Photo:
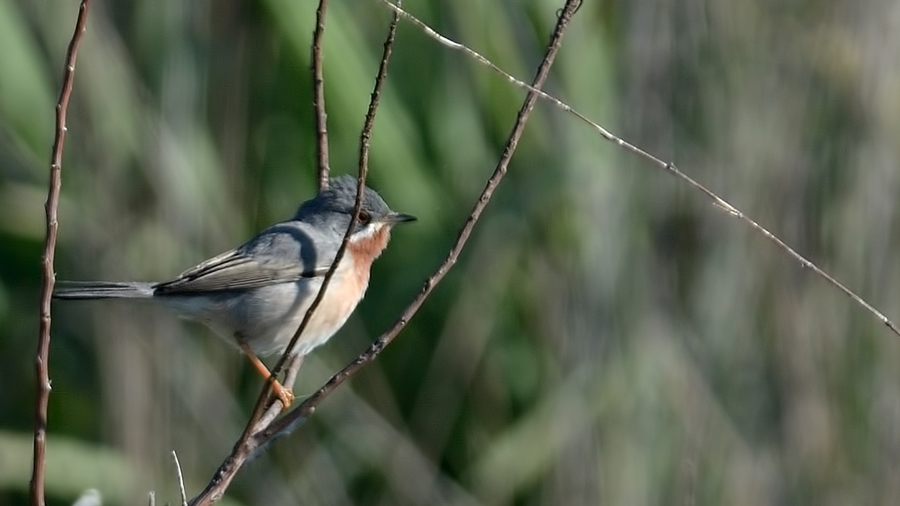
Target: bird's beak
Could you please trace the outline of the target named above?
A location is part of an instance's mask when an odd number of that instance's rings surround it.
[[[418,219],[416,217],[408,214],[402,213],[393,212],[386,216],[385,222],[391,225],[408,222],[416,221]]]

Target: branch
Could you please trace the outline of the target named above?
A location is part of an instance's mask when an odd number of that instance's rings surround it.
[[[67,108],[73,87],[75,66],[78,48],[85,29],[90,0],[81,0],[75,28],[67,50],[62,86],[56,108],[55,138],[51,156],[48,196],[45,204],[46,222],[46,231],[44,251],[42,259],[42,287],[40,305],[40,318],[38,344],[36,359],[36,402],[34,419],[33,466],[30,487],[31,502],[33,506],[43,506],[46,500],[44,496],[47,412],[51,387],[48,367],[51,323],[51,299],[55,281],[54,263],[58,226],[58,204],[61,185],[62,156],[66,137],[66,120]]]
[[[286,360],[290,357],[297,342],[323,299],[328,286],[340,262],[345,254],[349,239],[357,223],[363,197],[368,169],[369,152],[371,135],[383,85],[387,75],[387,71],[397,27],[399,16],[395,13],[390,24],[388,34],[383,46],[383,53],[364,123],[360,138],[360,147],[356,197],[353,215],[333,261],[323,280],[314,300],[306,312],[300,325],[292,337],[282,356],[271,372],[273,376],[277,376],[282,369]]]
[[[316,26],[314,31],[312,47],[312,65],[314,112],[317,143],[317,156],[318,190],[321,191],[329,186],[329,156],[327,130],[327,113],[325,109],[322,42],[325,26],[325,18],[328,0],[320,0],[316,13]]]
[[[314,299],[284,352],[271,372],[273,377],[277,376],[287,363],[285,385],[292,386],[304,357],[294,356],[292,352],[315,311],[320,304],[339,264],[345,253],[349,238],[358,221],[368,169],[369,143],[382,88],[385,80],[399,17],[395,14],[390,25],[382,58],[361,134],[358,183],[354,212],[337,253]],[[253,412],[241,436],[230,454],[220,466],[203,492],[189,502],[193,506],[211,504],[221,499],[234,477],[246,461],[261,449],[269,439],[256,438],[281,412],[281,402],[275,401],[266,409],[270,383],[266,383],[258,398]],[[321,186],[323,174],[327,185],[327,134],[323,128],[320,132],[320,163],[324,152],[326,161],[325,170],[319,172]],[[323,19],[317,25],[316,38],[322,34],[317,28],[325,28]],[[324,14],[323,0],[318,12]],[[325,119],[323,108],[321,118]],[[316,40],[314,46],[320,41]]]
[[[513,128],[501,155],[499,162],[459,233],[456,241],[445,260],[425,283],[419,294],[410,304],[391,328],[377,339],[369,348],[343,369],[337,373],[297,408],[274,423],[259,436],[262,443],[288,433],[305,420],[324,399],[337,387],[375,359],[396,337],[418,310],[436,286],[445,276],[456,262],[474,227],[508,169],[508,165],[515,151],[529,116],[539,95],[536,90],[543,86],[561,43],[564,34],[573,15],[580,5],[581,0],[568,0],[559,15],[558,20],[544,57],[539,66],[533,82],[518,115]]]
[[[678,169],[674,163],[667,162],[620,138],[560,100],[518,79],[506,72],[477,52],[442,35],[414,16],[388,0],[379,0],[389,8],[422,30],[425,34],[446,47],[463,52],[502,76],[515,85],[537,95],[584,122],[599,133],[603,138],[667,171],[702,193],[711,200],[713,204],[737,218],[772,242],[804,267],[809,269],[843,293],[860,306],[873,315],[892,332],[900,338],[900,328],[884,314],[867,301],[792,248],[777,236],[722,198]]]

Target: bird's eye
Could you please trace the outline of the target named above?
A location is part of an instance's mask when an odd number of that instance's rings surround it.
[[[363,211],[361,210],[358,215],[358,219],[361,224],[366,225],[370,223],[371,219],[371,215],[367,211]]]

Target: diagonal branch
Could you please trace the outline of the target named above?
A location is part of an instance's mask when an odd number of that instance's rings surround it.
[[[371,135],[383,85],[386,77],[399,17],[394,13],[384,45],[384,49],[360,138],[360,147],[356,197],[353,215],[330,267],[326,274],[315,298],[306,312],[302,321],[280,359],[272,370],[273,376],[277,376],[283,368],[286,361],[291,355],[300,337],[322,300],[340,262],[344,257],[351,234],[358,222],[358,216],[361,206],[368,169],[369,152]]]
[[[718,195],[681,171],[672,163],[663,160],[613,134],[594,121],[560,100],[514,77],[486,58],[463,44],[454,41],[442,35],[428,25],[389,0],[379,0],[391,10],[422,30],[425,34],[448,48],[461,51],[505,78],[516,86],[526,89],[576,117],[587,124],[605,139],[667,171],[710,199],[713,204],[737,218],[772,242],[804,267],[809,269],[847,296],[857,304],[873,315],[893,333],[900,338],[900,328],[882,312],[794,249],[777,236]]]
[[[315,298],[306,312],[302,321],[280,359],[272,370],[272,375],[277,377],[285,362],[292,354],[297,342],[322,300],[338,266],[345,255],[351,234],[358,222],[358,216],[361,209],[368,169],[369,156],[371,135],[384,81],[386,80],[388,66],[392,52],[399,16],[395,13],[392,18],[389,28],[388,34],[383,46],[383,52],[360,137],[359,157],[357,187],[353,214],[331,265],[325,276]],[[298,357],[297,368],[302,358]]]
[[[33,464],[30,488],[31,502],[33,506],[43,506],[45,502],[44,493],[47,411],[51,387],[48,368],[51,322],[51,298],[55,282],[54,262],[58,228],[58,206],[61,183],[62,158],[67,128],[66,123],[67,110],[74,83],[74,74],[78,48],[85,30],[90,0],[81,0],[75,28],[66,55],[62,86],[56,108],[55,138],[51,158],[48,197],[45,205],[46,221],[46,230],[45,243],[42,261],[42,272],[43,280],[41,293],[39,334],[36,361],[36,400],[34,420]]]
[[[271,372],[274,378],[287,365],[285,385],[292,385],[302,362],[302,357],[293,356],[292,351],[323,297],[338,265],[345,253],[349,237],[358,220],[368,168],[369,150],[369,143],[382,89],[386,76],[399,17],[395,13],[391,22],[382,57],[360,139],[360,150],[358,184],[354,213],[332,264],[325,276],[315,298],[303,318],[281,358]],[[211,504],[220,500],[231,481],[247,460],[263,448],[268,439],[261,439],[257,436],[282,412],[280,402],[275,402],[266,409],[266,403],[270,386],[268,382],[261,392],[253,412],[241,436],[235,445],[230,455],[224,460],[205,489],[189,503],[194,506]],[[320,140],[320,158],[327,148],[326,134],[322,128]],[[327,185],[327,152],[325,156],[326,163],[324,174],[320,169],[319,178],[324,177]],[[324,6],[327,0],[322,0],[318,12],[324,14]],[[320,19],[317,27],[324,29],[324,19]],[[321,37],[321,32],[317,30],[316,38]]]
[[[459,232],[457,240],[444,261],[426,282],[419,294],[410,304],[391,328],[379,337],[369,348],[343,369],[337,373],[298,407],[285,416],[275,422],[267,429],[256,437],[263,443],[289,432],[305,420],[324,399],[337,387],[375,359],[396,337],[418,310],[436,286],[445,276],[456,262],[474,227],[497,187],[506,173],[510,162],[531,112],[539,95],[535,90],[543,86],[561,44],[562,38],[573,15],[580,5],[580,0],[568,0],[560,14],[545,55],[538,68],[535,78],[520,110],[513,128],[501,155],[498,164],[474,206],[464,225]]]

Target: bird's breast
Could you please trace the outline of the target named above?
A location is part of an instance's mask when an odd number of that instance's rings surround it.
[[[353,259],[358,270],[365,272],[366,277],[373,261],[378,258],[386,247],[390,239],[390,226],[386,224],[380,224],[375,230],[355,236],[348,242],[347,249],[348,253]]]
[[[293,353],[304,355],[327,341],[346,321],[364,295],[369,281],[369,268],[361,269],[357,261],[348,250],[331,280],[320,303],[317,307],[297,343]],[[271,287],[265,297],[259,299],[268,300],[275,311],[261,311],[261,315],[267,313],[270,318],[252,318],[259,322],[255,334],[263,338],[250,337],[248,341],[252,348],[263,356],[283,352],[304,318],[307,311],[316,297],[324,279],[320,277]],[[280,317],[272,318],[277,313]]]

